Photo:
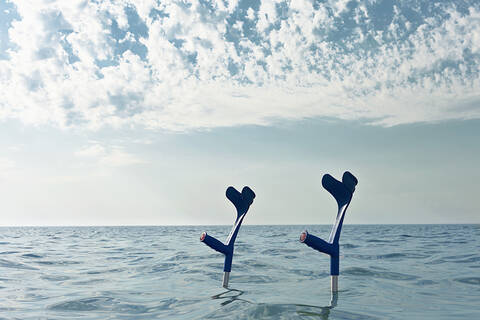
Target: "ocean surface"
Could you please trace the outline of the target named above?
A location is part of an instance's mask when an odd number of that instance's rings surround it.
[[[0,227],[0,319],[366,319],[480,319],[480,225],[345,225],[341,236],[340,291],[335,297],[330,294],[329,258],[299,242],[299,234],[305,229],[317,236],[327,239],[332,226],[242,226],[236,242],[229,290],[222,288],[223,256],[198,241],[202,230],[224,241],[231,226],[130,227]]]

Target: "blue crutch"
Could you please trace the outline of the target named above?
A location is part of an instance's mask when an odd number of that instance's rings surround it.
[[[224,270],[223,283],[223,287],[228,288],[229,277],[231,270],[234,248],[234,243],[240,227],[247,212],[255,197],[255,194],[249,187],[245,186],[240,194],[234,187],[228,187],[226,191],[226,196],[234,205],[237,211],[237,215],[236,220],[225,244],[204,232],[201,234],[200,240],[213,249],[225,255]]]
[[[304,243],[308,246],[323,253],[330,255],[331,292],[338,292],[339,258],[339,242],[340,234],[344,219],[345,213],[350,203],[358,181],[351,173],[347,171],[343,174],[342,183],[328,174],[324,175],[322,179],[322,186],[336,199],[338,206],[338,211],[335,223],[331,231],[328,242],[310,234],[306,230],[300,234],[300,242]]]

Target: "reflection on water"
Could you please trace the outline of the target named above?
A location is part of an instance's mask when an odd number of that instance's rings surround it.
[[[222,308],[234,302],[243,302],[248,304],[248,306],[242,308],[246,312],[239,317],[251,318],[274,319],[278,316],[282,315],[282,317],[293,318],[298,317],[305,318],[305,317],[325,320],[329,318],[332,311],[338,304],[338,293],[332,293],[331,296],[330,304],[326,306],[320,306],[305,304],[275,304],[257,303],[240,298],[246,292],[236,289],[229,289],[211,297],[212,300],[221,300],[220,308],[210,315],[208,318],[220,318],[227,315],[231,310],[231,308],[226,309]],[[340,311],[337,315],[342,319],[373,319],[363,315]],[[229,317],[233,316],[235,318],[231,313]]]
[[[235,301],[241,301],[249,303],[253,303],[244,299],[240,299],[239,297],[244,294],[244,291],[239,290],[235,289],[227,289],[227,290],[219,294],[212,296],[211,298],[215,300],[217,299],[222,300],[226,300],[221,302],[221,306],[224,306],[229,304]]]
[[[318,306],[307,305],[299,304],[295,305],[301,310],[297,310],[298,315],[303,316],[317,317],[323,320],[329,319],[329,317],[331,310],[337,306],[338,298],[338,292],[332,292],[331,295],[331,299],[330,304],[331,305],[322,307]]]
[[[205,317],[209,319],[273,319],[320,319],[324,320],[331,319],[362,320],[371,320],[379,318],[368,315],[340,310],[334,310],[338,304],[338,293],[332,293],[329,305],[324,306],[296,303],[258,303],[239,298],[246,292],[236,289],[231,289],[210,297],[214,300],[222,300],[218,309]]]

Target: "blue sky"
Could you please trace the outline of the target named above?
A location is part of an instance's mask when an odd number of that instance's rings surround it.
[[[339,177],[347,169],[360,180],[346,223],[480,223],[480,207],[475,199],[480,179],[480,146],[480,4],[475,1],[79,1],[5,1],[0,3],[0,184],[2,225],[230,224],[235,213],[223,195],[229,184],[239,188],[248,185],[258,194],[246,223],[257,224],[297,223],[301,224],[332,223],[335,211],[334,202],[319,183],[324,172]]]

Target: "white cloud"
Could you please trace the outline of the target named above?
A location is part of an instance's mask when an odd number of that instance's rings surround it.
[[[211,2],[212,9],[198,1],[188,2],[124,1],[94,3],[81,1],[15,1],[20,20],[14,22],[8,32],[10,40],[15,46],[9,49],[10,60],[0,60],[0,119],[15,118],[27,124],[96,129],[106,126],[142,126],[154,129],[181,130],[250,124],[268,125],[277,119],[297,119],[320,116],[347,119],[364,119],[368,122],[383,125],[480,117],[480,8],[474,5],[462,14],[451,5],[444,5],[437,15],[425,16],[422,22],[410,20],[397,5],[391,9],[392,18],[380,26],[373,11],[375,3],[363,0],[352,11],[344,0],[313,6],[310,1],[275,2],[263,0],[258,8],[240,8],[237,2]],[[120,163],[135,163],[119,151],[115,154]],[[128,15],[127,8],[136,8],[137,18]],[[356,25],[349,30],[347,19],[351,19]],[[246,19],[236,19],[242,13]],[[100,152],[91,149],[82,152]]]
[[[89,160],[93,160],[95,165],[98,165],[104,167],[111,167],[109,168],[121,167],[133,165],[143,164],[148,163],[136,155],[126,152],[122,146],[116,146],[106,147],[96,141],[86,146],[75,152],[75,156],[85,159]]]
[[[247,17],[248,19],[253,20],[255,17],[255,11],[250,7],[247,11]]]
[[[134,165],[147,163],[145,161],[134,155],[127,152],[120,148],[113,148],[110,153],[100,158],[100,164],[110,167],[120,167]]]
[[[86,158],[94,157],[94,158],[103,156],[107,153],[106,152],[105,148],[99,144],[94,144],[83,147],[82,149],[81,149],[75,152],[75,155],[81,157],[88,157]]]
[[[0,158],[0,171],[11,169],[15,167],[15,165],[13,161],[7,158],[1,157]]]
[[[0,157],[0,178],[5,177],[6,177],[12,174],[15,169],[15,162],[12,160],[8,158],[2,157]]]

